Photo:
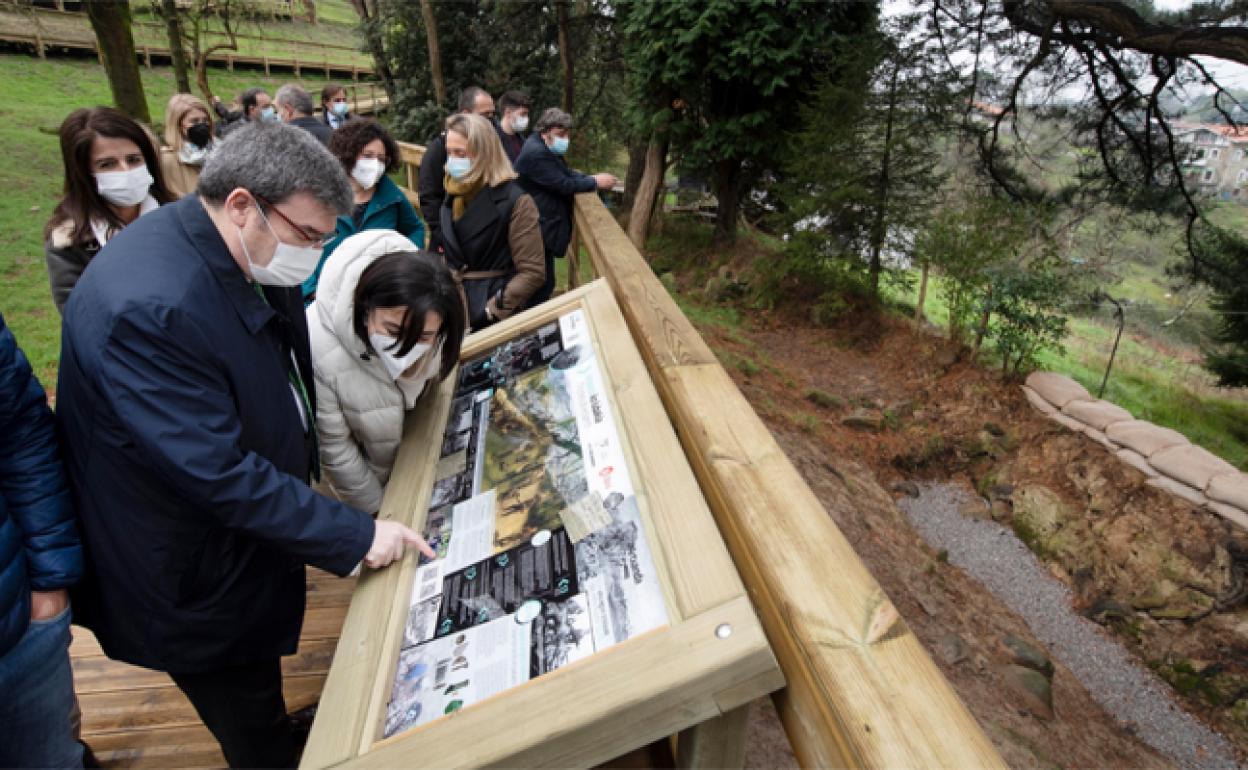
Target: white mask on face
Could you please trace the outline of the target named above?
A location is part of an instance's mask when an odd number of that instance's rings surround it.
[[[120,206],[130,206],[137,205],[145,199],[154,180],[145,165],[127,171],[96,173],[97,189],[100,195],[109,203]]]
[[[385,165],[381,160],[373,158],[359,158],[352,169],[351,175],[360,186],[365,189],[371,189],[380,179],[384,173]]]
[[[529,122],[529,117],[526,115],[519,115],[514,117],[512,123],[513,127],[516,131],[523,132],[528,128]]]
[[[314,272],[322,254],[322,247],[299,247],[284,243],[277,237],[264,213],[256,204],[261,217],[269,231],[278,242],[270,262],[265,266],[256,265],[251,258],[241,228],[236,227],[242,247],[250,268],[252,280],[264,285],[286,287],[298,286]]]
[[[396,350],[398,341],[390,336],[373,333],[368,336],[371,344],[392,379],[398,380],[405,371],[418,361],[431,349],[432,345],[427,343],[420,343],[415,345],[404,355],[400,356],[391,351]]]
[[[184,164],[198,166],[202,166],[207,158],[212,147],[211,145],[200,147],[186,141],[182,145],[178,153],[180,159]]]

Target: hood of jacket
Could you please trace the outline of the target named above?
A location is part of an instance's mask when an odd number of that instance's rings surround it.
[[[356,335],[353,326],[354,296],[360,277],[366,268],[383,255],[397,251],[418,251],[418,247],[409,239],[393,230],[378,229],[360,232],[343,240],[326,261],[319,281],[314,305],[316,322],[336,338],[337,343],[349,352],[352,357],[362,362],[368,350],[365,342]],[[373,365],[382,368],[375,356],[369,356]]]

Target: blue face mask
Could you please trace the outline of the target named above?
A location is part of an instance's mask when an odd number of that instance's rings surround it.
[[[563,155],[567,153],[569,146],[569,137],[555,137],[549,147],[552,152],[559,155]]]
[[[446,172],[454,179],[458,180],[464,178],[471,170],[472,166],[472,162],[470,158],[449,157],[446,163],[445,168]]]
[[[349,104],[346,102],[334,102],[331,108],[334,115],[340,118],[345,116],[348,112]]]
[[[261,120],[269,122],[275,122],[279,120],[279,116],[278,116],[274,107],[268,106],[261,109]]]

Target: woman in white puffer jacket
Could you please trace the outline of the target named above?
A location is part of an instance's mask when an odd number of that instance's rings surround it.
[[[392,230],[368,230],[345,239],[325,262],[314,303],[307,310],[316,387],[317,425],[323,480],[342,501],[366,512],[378,512],[402,435],[405,412],[413,407],[428,383],[443,380],[455,367],[466,325],[465,309],[451,274],[440,257],[419,250],[409,239]]]

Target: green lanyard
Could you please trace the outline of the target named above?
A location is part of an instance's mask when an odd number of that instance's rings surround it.
[[[305,384],[299,370],[292,346],[290,353],[289,365],[287,369],[288,380],[298,397],[305,418],[304,422],[306,426],[305,433],[310,433],[313,441],[313,459],[311,475],[316,482],[320,480],[319,442],[315,425],[315,416],[311,408],[310,401]],[[271,306],[263,292],[262,286],[258,283],[253,281],[251,285],[265,304]]]

